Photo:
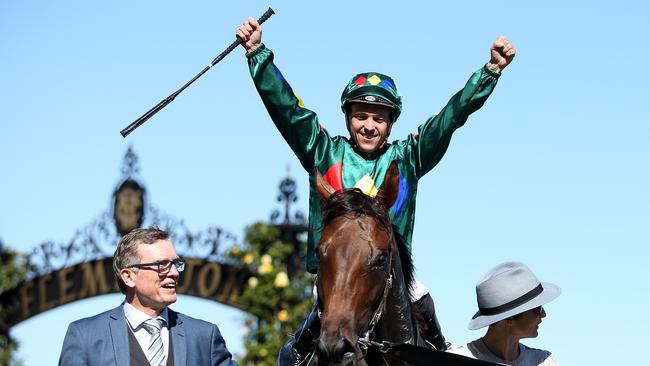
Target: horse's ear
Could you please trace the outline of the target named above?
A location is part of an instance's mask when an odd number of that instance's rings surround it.
[[[314,169],[314,174],[316,178],[316,187],[322,202],[326,202],[332,194],[334,194],[336,190],[323,178],[318,169]]]
[[[377,195],[377,199],[381,202],[386,209],[390,209],[394,203],[397,198],[399,190],[399,171],[396,162],[393,161],[390,165],[385,175],[384,180],[381,186]]]

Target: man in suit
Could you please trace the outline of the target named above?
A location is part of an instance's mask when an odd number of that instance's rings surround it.
[[[126,296],[125,302],[118,307],[89,318],[78,320],[69,325],[63,344],[59,365],[109,365],[114,366],[161,365],[236,365],[216,325],[178,313],[167,307],[177,300],[176,287],[180,272],[184,271],[185,261],[178,257],[167,232],[154,228],[134,229],[121,239],[113,259],[113,267],[120,289]]]

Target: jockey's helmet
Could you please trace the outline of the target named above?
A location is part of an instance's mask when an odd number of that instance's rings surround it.
[[[347,106],[351,103],[363,103],[389,106],[394,111],[393,122],[396,121],[401,112],[402,104],[401,97],[393,80],[389,76],[374,72],[367,72],[358,74],[354,76],[343,91],[341,98],[341,107],[344,113],[347,113]]]

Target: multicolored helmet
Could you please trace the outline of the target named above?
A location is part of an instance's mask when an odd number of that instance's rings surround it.
[[[341,108],[345,114],[348,103],[354,102],[383,105],[390,107],[395,111],[393,121],[396,121],[401,112],[402,104],[401,97],[392,78],[383,74],[374,72],[359,73],[351,79],[341,95]]]

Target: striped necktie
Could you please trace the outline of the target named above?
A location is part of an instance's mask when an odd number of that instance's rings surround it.
[[[142,324],[144,328],[151,336],[148,347],[147,352],[147,358],[151,366],[158,366],[162,365],[165,360],[165,353],[161,336],[161,329],[163,325],[163,320],[157,319],[149,319]]]

